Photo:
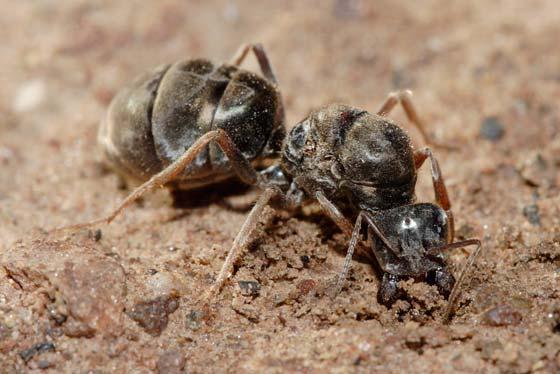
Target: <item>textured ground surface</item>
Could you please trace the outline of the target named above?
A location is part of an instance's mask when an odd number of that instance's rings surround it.
[[[560,368],[560,235],[559,228],[560,96],[560,9],[556,1],[423,1],[410,8],[407,1],[362,2],[358,1],[193,1],[127,2],[51,1],[15,2],[3,0],[0,5],[0,207],[0,372],[18,372],[45,369],[55,372],[200,372],[245,369],[251,371],[306,371],[459,372],[557,372]],[[246,213],[226,207],[216,190],[206,191],[215,197],[191,207],[173,208],[165,190],[146,198],[100,234],[83,232],[53,237],[44,235],[44,229],[99,217],[127,194],[99,161],[95,137],[98,123],[114,92],[140,72],[155,65],[193,56],[227,59],[243,41],[262,41],[269,53],[282,86],[289,124],[294,124],[315,107],[335,100],[374,110],[394,88],[413,88],[417,105],[436,139],[461,144],[459,151],[436,150],[454,203],[458,238],[480,237],[485,249],[461,296],[459,311],[449,327],[440,322],[443,301],[432,288],[422,284],[404,284],[411,297],[389,310],[375,302],[378,280],[370,264],[355,262],[347,289],[334,302],[324,294],[340,268],[347,239],[320,215],[297,215],[268,210],[249,251],[215,303],[205,310],[195,300],[211,283]],[[421,200],[432,199],[428,174],[422,171],[417,191]],[[258,281],[261,291],[253,297],[241,289],[238,281]],[[450,257],[455,269],[467,258],[459,249]],[[407,126],[399,110],[392,117]],[[420,143],[419,135],[411,129],[411,136]]]

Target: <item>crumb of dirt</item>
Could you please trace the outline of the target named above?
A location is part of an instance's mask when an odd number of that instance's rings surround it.
[[[168,324],[169,315],[179,308],[179,301],[178,296],[173,295],[171,296],[161,296],[149,301],[142,301],[135,304],[126,314],[135,321],[148,333],[153,336],[159,336]]]
[[[231,306],[233,310],[241,316],[245,317],[251,322],[255,323],[260,322],[261,314],[256,306],[250,304],[250,298],[234,296],[231,302]]]
[[[43,343],[38,343],[32,346],[32,347],[20,352],[19,354],[22,359],[26,362],[27,362],[32,359],[35,355],[45,352],[50,351],[55,351],[55,347],[53,343],[51,342],[41,342]]]
[[[549,160],[540,152],[528,154],[526,159],[522,161],[518,168],[520,174],[522,178],[527,185],[532,187],[547,186],[553,187],[555,184],[557,170],[554,166],[554,163]]]
[[[409,305],[407,311],[412,319],[421,322],[425,322],[433,311],[440,309],[445,305],[445,300],[439,293],[436,286],[431,286],[424,282],[417,282],[412,279],[398,282],[399,287],[406,295],[406,300]]]
[[[547,316],[549,320],[551,330],[553,333],[560,334],[560,305],[555,305],[548,314]]]
[[[491,326],[503,326],[518,325],[522,320],[522,314],[518,310],[507,304],[503,304],[495,307],[487,311],[482,315],[481,319],[481,323]]]
[[[39,79],[28,81],[22,84],[16,93],[13,104],[13,110],[16,112],[28,112],[36,109],[44,102],[47,97],[47,90],[46,85],[44,81]]]
[[[308,294],[317,287],[317,282],[312,279],[306,279],[301,281],[297,284],[297,288],[299,291],[299,296],[307,295]]]
[[[255,281],[238,281],[238,284],[241,290],[241,294],[244,296],[251,296],[255,297],[259,295],[261,287],[259,283]]]
[[[186,359],[184,355],[180,352],[176,350],[171,350],[163,353],[159,358],[157,364],[157,369],[158,373],[163,374],[177,374],[182,373],[186,363]]]
[[[526,205],[523,209],[523,215],[527,218],[530,223],[534,225],[539,226],[541,225],[541,221],[539,213],[539,207],[535,204],[529,204],[531,205]]]
[[[488,117],[484,119],[480,127],[479,132],[480,137],[495,142],[499,141],[503,136],[505,131],[502,123],[497,117],[491,116],[493,117]]]
[[[203,311],[197,310],[192,310],[187,314],[186,319],[186,325],[187,329],[194,330],[199,330],[202,326],[203,321],[207,314]]]

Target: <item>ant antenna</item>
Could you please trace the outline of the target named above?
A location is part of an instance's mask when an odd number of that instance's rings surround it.
[[[450,323],[451,317],[455,310],[455,305],[460,292],[461,287],[465,277],[473,265],[481,250],[481,242],[477,239],[470,239],[449,244],[440,247],[432,248],[429,252],[431,255],[446,250],[464,247],[474,245],[478,246],[471,254],[467,260],[450,294],[447,307],[445,311],[443,319],[445,324]]]

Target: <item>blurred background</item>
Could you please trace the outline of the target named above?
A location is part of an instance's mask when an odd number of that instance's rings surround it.
[[[415,105],[436,140],[461,145],[457,151],[435,150],[448,183],[457,221],[458,238],[481,237],[486,246],[472,295],[474,313],[483,311],[490,294],[504,300],[516,295],[530,301],[527,326],[541,326],[543,312],[559,296],[553,285],[558,275],[555,267],[559,216],[560,112],[558,105],[560,94],[560,6],[556,0],[498,1],[397,0],[261,1],[238,0],[144,1],[64,1],[46,0],[18,1],[0,0],[0,239],[0,251],[14,254],[14,241],[60,225],[99,217],[127,193],[118,189],[116,177],[101,166],[96,144],[97,127],[114,93],[140,73],[159,64],[196,57],[226,62],[243,42],[261,42],[268,53],[284,96],[288,126],[292,126],[316,107],[336,101],[375,111],[391,91],[406,88],[413,89]],[[155,221],[159,215],[172,212],[167,195],[161,191],[117,223],[106,247],[115,249],[122,256],[137,243],[184,244],[185,236],[208,250],[217,240],[227,247],[244,215],[214,206],[197,210],[195,227],[189,219],[169,221],[160,231],[142,238],[142,230],[121,232],[123,226]],[[510,362],[500,356],[493,361],[501,370],[529,370],[544,357],[556,357],[554,352]],[[552,262],[532,268],[515,268],[536,248],[551,248]],[[422,170],[418,188],[420,200],[432,200],[429,176]],[[407,123],[399,108],[391,116],[409,131],[416,145],[423,146],[421,136]],[[535,349],[516,334],[501,339],[522,342],[512,348],[516,353]],[[407,361],[412,369],[429,368],[437,359],[432,356],[420,361]],[[222,232],[223,237],[208,235],[214,217],[219,224],[232,225]],[[140,267],[159,261],[157,252],[144,252]],[[477,356],[472,370],[493,363]],[[465,324],[476,324],[475,314],[466,314]],[[334,270],[343,259],[334,256]],[[245,67],[254,68],[256,63],[250,59]],[[221,264],[218,258],[212,264],[214,270]]]

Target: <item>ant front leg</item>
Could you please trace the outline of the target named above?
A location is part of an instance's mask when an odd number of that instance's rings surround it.
[[[428,157],[430,159],[431,167],[431,172],[434,191],[437,204],[446,212],[449,222],[449,230],[448,243],[452,243],[454,238],[454,220],[451,208],[451,204],[445,183],[439,165],[430,148],[426,147],[426,148],[421,149],[414,152],[414,160],[416,169],[419,169]]]
[[[352,225],[349,220],[345,218],[341,211],[336,207],[336,205],[329,200],[322,191],[317,191],[315,197],[322,209],[337,225],[346,235],[351,236],[353,232]]]
[[[376,242],[372,237],[371,244],[371,249],[379,265],[383,269],[385,269],[387,265],[391,260],[391,258],[387,251],[395,252],[385,235],[380,231],[369,213],[365,211],[361,211],[358,215],[352,233],[351,238],[345,259],[343,270],[340,272],[335,290],[334,297],[341,291],[348,273],[349,271],[355,248],[357,244],[361,234],[362,223],[365,218],[369,227],[378,238],[382,241],[386,248],[379,248],[376,246]]]
[[[403,90],[390,93],[381,107],[377,112],[378,115],[383,116],[387,116],[394,108],[397,104],[401,104],[408,119],[419,131],[422,135],[426,143],[442,148],[450,149],[454,149],[458,148],[455,146],[439,143],[433,140],[427,132],[426,127],[424,123],[419,116],[412,101],[412,91],[408,90]]]
[[[342,289],[348,273],[350,267],[354,252],[355,248],[360,237],[363,217],[362,212],[358,216],[356,220],[347,252],[344,263],[343,270],[340,272],[333,296],[338,295]]]

